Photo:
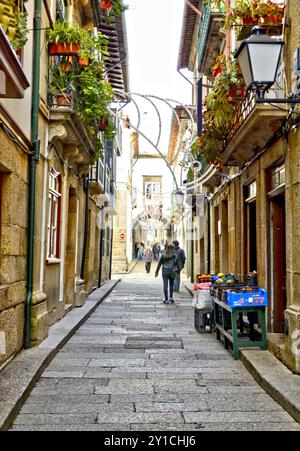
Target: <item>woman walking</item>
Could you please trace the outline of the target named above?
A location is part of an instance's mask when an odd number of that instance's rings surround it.
[[[160,259],[155,275],[155,277],[158,277],[161,266],[162,268],[162,275],[163,279],[165,300],[164,301],[165,304],[174,304],[173,296],[174,288],[174,282],[178,271],[177,264],[177,257],[175,251],[174,245],[168,245],[164,254]]]
[[[149,248],[148,248],[145,253],[145,259],[146,271],[149,275],[151,271],[151,267],[153,260],[153,253],[151,249]]]

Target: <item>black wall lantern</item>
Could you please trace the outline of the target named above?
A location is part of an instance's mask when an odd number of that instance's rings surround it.
[[[256,103],[300,103],[300,98],[293,94],[287,99],[270,99],[265,97],[266,92],[275,84],[280,63],[282,51],[284,45],[284,41],[266,35],[262,27],[257,26],[253,28],[252,35],[247,39],[243,41],[235,56],[239,63],[246,85],[248,89],[256,91],[257,95]]]

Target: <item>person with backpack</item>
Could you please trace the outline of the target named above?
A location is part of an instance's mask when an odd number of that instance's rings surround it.
[[[168,245],[166,249],[164,254],[160,259],[159,263],[156,270],[155,277],[158,277],[161,268],[162,266],[162,275],[163,279],[165,300],[164,301],[165,304],[174,304],[175,302],[173,299],[174,286],[174,282],[178,272],[177,261],[177,257],[175,251],[174,245]]]

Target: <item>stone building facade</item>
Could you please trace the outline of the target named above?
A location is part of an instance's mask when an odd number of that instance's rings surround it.
[[[299,312],[299,231],[297,226],[299,205],[299,132],[297,115],[290,117],[283,103],[281,109],[271,104],[258,105],[247,97],[242,100],[245,107],[238,127],[234,128],[221,153],[222,167],[209,167],[203,172],[197,173],[195,178],[201,182],[195,190],[194,194],[200,193],[206,196],[204,219],[204,232],[202,238],[194,245],[201,253],[195,256],[193,277],[202,272],[220,273],[234,273],[242,281],[248,272],[257,271],[259,286],[269,290],[268,327],[270,349],[294,371],[300,374],[300,358],[299,339],[300,335]],[[201,10],[211,26],[207,31],[205,23],[193,11],[186,8],[181,46],[180,63],[182,68],[186,67],[195,72],[197,82],[201,72],[203,85],[213,86],[212,64],[230,41],[233,51],[239,44],[233,31],[229,41],[221,31],[224,24],[224,13],[212,6],[210,11],[204,10],[205,3],[195,1],[194,5]],[[294,70],[294,53],[300,47],[299,34],[299,9],[297,0],[287,0],[286,4],[284,22],[288,27],[281,25],[281,35],[285,42],[276,88],[269,93],[270,97],[284,98],[291,92],[295,92],[296,74]],[[282,127],[289,124],[292,118],[293,126],[286,131]]]
[[[26,288],[27,223],[28,199],[28,155],[31,149],[31,120],[30,113],[32,92],[31,87],[32,61],[30,57],[32,50],[32,40],[30,35],[26,46],[22,52],[22,63],[12,49],[6,32],[1,27],[0,32],[0,221],[1,225],[0,232],[0,368],[5,361],[10,358],[22,347],[23,341],[24,317],[24,303]],[[31,5],[28,5],[28,20],[32,21],[33,13]]]
[[[41,21],[41,52],[39,122],[40,155],[36,167],[33,290],[31,302],[30,335],[30,346],[38,345],[48,336],[49,328],[72,309],[83,305],[88,294],[109,279],[111,271],[112,223],[112,211],[114,206],[115,186],[114,181],[117,146],[117,137],[105,138],[101,135],[104,150],[102,158],[95,161],[95,149],[84,124],[69,106],[53,106],[49,100],[49,60],[46,30],[52,27],[56,20],[62,20],[92,30],[100,29],[100,2],[69,0],[65,2],[54,0],[50,2],[42,2]],[[7,93],[2,94],[2,84],[0,103],[0,191],[1,195],[0,302],[0,367],[21,350],[24,338],[24,303],[26,296],[28,220],[29,203],[28,196],[29,170],[29,156],[32,150],[31,135],[32,71],[33,34],[29,32],[29,39],[23,51],[22,60],[24,64],[22,69],[6,38],[3,45],[1,33],[0,75],[7,73]],[[106,29],[114,35],[113,49],[114,53],[125,36],[125,32],[118,18],[118,38],[115,38],[116,21]],[[28,20],[28,29],[33,30],[34,2],[27,2]],[[9,78],[14,69],[20,79]],[[122,66],[121,76],[127,67]],[[103,222],[106,228],[101,230]]]

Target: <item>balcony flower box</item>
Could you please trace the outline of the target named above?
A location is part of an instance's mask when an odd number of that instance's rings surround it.
[[[49,53],[49,55],[77,55],[80,49],[79,50],[79,45],[76,43],[72,44],[62,43],[50,43],[48,47]]]
[[[252,26],[252,27],[258,25],[259,21],[259,18],[249,17],[251,16],[246,16],[242,18],[243,25]]]
[[[246,93],[246,86],[242,86],[238,87],[238,86],[233,85],[230,87],[229,96],[232,100],[230,101],[233,102],[233,103],[241,101],[245,97]]]
[[[71,104],[71,96],[66,95],[62,94],[57,94],[55,95],[57,106],[70,106]]]
[[[103,117],[99,119],[98,123],[99,129],[100,131],[104,131],[108,129],[109,125],[109,120],[105,117]]]

